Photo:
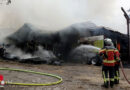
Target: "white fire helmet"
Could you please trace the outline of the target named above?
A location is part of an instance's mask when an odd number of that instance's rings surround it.
[[[104,41],[111,42],[113,41],[109,38],[105,38],[107,39],[104,39]]]
[[[109,38],[105,38],[107,39],[104,39],[105,46],[113,46],[113,43],[111,39]]]

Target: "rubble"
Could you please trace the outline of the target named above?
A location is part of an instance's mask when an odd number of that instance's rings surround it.
[[[87,23],[82,23],[74,24],[66,28],[56,32],[50,33],[42,32],[45,30],[40,30],[36,28],[32,25],[28,24],[24,24],[18,31],[7,37],[8,43],[9,43],[16,46],[16,47],[21,49],[24,52],[28,54],[29,53],[33,56],[34,54],[34,57],[37,51],[38,53],[40,49],[41,50],[43,51],[39,53],[45,52],[47,51],[49,56],[51,57],[55,56],[55,58],[58,58],[54,60],[63,60],[69,62],[71,62],[71,59],[69,59],[71,55],[70,56],[71,51],[73,51],[78,45],[79,47],[78,41],[80,38],[87,37],[102,35],[103,35],[108,38],[111,38],[114,43],[115,47],[116,46],[116,42],[119,42],[121,45],[121,51],[119,52],[123,53],[121,58],[123,59],[121,60],[126,60],[128,43],[127,39],[128,39],[127,35],[123,34],[120,33],[112,30],[108,28],[96,26],[95,24],[89,22]],[[36,45],[36,47],[37,49],[40,45],[41,47],[42,48],[35,51],[28,52],[28,51],[30,47],[28,47],[28,43],[32,41],[33,40]],[[38,57],[42,57],[47,55],[45,54],[40,55],[42,56],[38,56]],[[95,55],[92,57],[90,58],[94,58],[96,54],[95,52]],[[24,60],[27,60],[28,58],[27,59],[25,58]],[[82,61],[83,60],[79,61],[82,62]],[[52,54],[53,52],[53,55],[50,54]],[[47,59],[42,59],[45,60]],[[50,52],[51,50],[51,53]],[[50,60],[51,62],[51,59]]]

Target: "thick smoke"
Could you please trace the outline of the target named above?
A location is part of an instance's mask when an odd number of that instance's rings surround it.
[[[118,16],[122,14],[120,9],[121,5],[127,5],[121,3],[126,1],[122,0],[120,3],[118,0],[111,0],[107,1],[101,0],[60,0],[18,0],[12,0],[12,2],[10,5],[6,5],[2,4],[0,7],[0,18],[1,16],[0,23],[0,27],[3,28],[7,28],[12,29],[15,31],[25,23],[31,23],[37,26],[38,27],[43,28],[50,31],[51,30],[58,30],[74,23],[87,21],[91,21],[96,23],[98,25],[106,26],[125,33],[126,31],[122,30],[125,29],[125,23],[123,15],[122,16]],[[129,0],[127,2],[128,5],[126,6],[129,6]],[[13,32],[9,30],[8,32]]]
[[[43,48],[47,50],[51,50],[55,55],[61,59],[67,60],[71,51],[77,47],[79,45],[78,40],[83,37],[87,37],[94,36],[103,35],[108,38],[111,38],[114,43],[115,47],[116,46],[116,42],[119,42],[121,45],[121,51],[119,52],[127,52],[128,43],[127,39],[128,39],[127,35],[123,34],[122,34],[118,32],[113,31],[108,28],[103,27],[99,27],[92,23],[88,22],[89,23],[80,23],[74,24],[64,29],[54,33],[46,33],[41,31],[33,26],[29,24],[25,24],[16,32],[8,37],[7,39],[9,42],[10,43],[15,45],[20,48],[25,52],[27,52],[29,47],[27,46],[27,42],[28,43],[33,40],[35,43],[39,43],[36,45],[39,45],[43,47]],[[125,56],[121,55],[124,57],[127,57]]]
[[[43,32],[40,30],[29,24],[24,24],[23,27],[22,27],[16,32],[10,36],[8,37],[8,41],[9,40],[18,47],[19,47],[26,51],[27,43],[31,41],[32,40],[36,42],[40,45],[46,48],[46,49],[53,50],[54,50],[57,56],[59,53],[62,54],[65,58],[66,56],[66,55],[70,50],[76,46],[77,46],[79,38],[83,37],[87,37],[91,36],[90,28],[96,28],[96,25],[92,23],[81,23],[79,24],[80,23],[72,25],[71,26],[57,32],[53,33],[47,33]]]
[[[88,63],[92,61],[91,60],[94,56],[95,58],[97,54],[96,53],[101,49],[90,45],[81,45],[75,48],[75,49],[70,52],[70,54],[69,59],[73,61],[72,62],[84,63]]]
[[[73,49],[78,45],[77,43],[79,39],[79,38],[93,36],[102,34],[113,39],[113,41],[114,41],[120,37],[124,37],[119,41],[121,42],[123,46],[122,52],[127,47],[126,36],[117,32],[109,31],[111,30],[101,27],[97,27],[95,24],[91,23],[80,23],[80,22],[91,21],[97,24],[98,25],[110,27],[122,32],[125,33],[124,26],[125,23],[123,15],[120,18],[119,14],[121,14],[120,6],[118,0],[108,0],[110,1],[99,0],[95,1],[95,0],[46,0],[13,0],[11,4],[7,6],[5,5],[1,5],[0,8],[0,36],[1,40],[9,35],[8,40],[12,41],[10,43],[21,49],[23,50],[21,51],[27,52],[27,48],[26,47],[27,43],[33,40],[45,49],[53,51],[53,52],[56,56],[64,58],[68,56],[69,52]],[[32,24],[34,25],[39,28],[36,28],[31,25]],[[53,31],[53,33],[46,33],[46,31],[49,32]],[[79,23],[81,24],[73,24],[75,23]],[[9,34],[13,34],[10,37]],[[25,24],[26,23],[32,23],[30,24]],[[68,27],[66,27],[70,25],[72,26]],[[124,46],[123,44],[124,42],[125,44]],[[20,29],[18,28],[21,27]]]
[[[32,56],[32,55],[28,53],[28,54],[24,52],[19,48],[15,47],[17,46],[11,45],[10,47],[6,48],[6,52],[11,53],[13,55],[19,56],[19,59],[31,58],[35,56]]]
[[[128,10],[129,14],[129,19],[130,17],[130,9]]]
[[[130,9],[127,11],[130,12]]]
[[[52,51],[49,51],[42,48],[42,46],[39,46],[37,51],[32,55],[31,53],[27,53],[25,52],[21,49],[13,45],[12,45],[8,47],[6,47],[6,51],[7,53],[5,55],[5,59],[13,60],[25,63],[36,63],[34,64],[39,63],[45,63],[50,64],[55,61],[58,61],[57,57],[54,55]]]

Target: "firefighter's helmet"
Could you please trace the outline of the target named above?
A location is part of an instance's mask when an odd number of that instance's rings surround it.
[[[104,38],[104,42],[105,46],[113,46],[113,43],[111,39],[110,38],[106,38],[105,40]]]

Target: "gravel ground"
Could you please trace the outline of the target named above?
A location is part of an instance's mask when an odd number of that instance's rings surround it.
[[[119,85],[115,85],[114,88],[104,89],[106,88],[101,87],[101,86],[103,83],[103,81],[101,73],[101,67],[97,66],[90,65],[76,64],[65,64],[62,66],[57,66],[41,64],[37,65],[31,64],[25,64],[14,62],[12,62],[0,61],[0,68],[6,67],[11,68],[23,69],[30,70],[47,73],[55,74],[60,76],[63,78],[63,82],[61,84],[49,86],[25,86],[9,85],[5,85],[4,88],[0,88],[0,90],[130,90],[130,86],[125,80],[121,72],[121,76],[120,79],[120,83]],[[0,74],[3,74],[4,76],[4,80],[12,82],[17,82],[34,83],[46,83],[56,81],[57,79],[51,77],[38,75],[34,74],[21,72],[11,71],[0,71]],[[129,80],[130,80],[130,70],[129,68],[125,68],[125,72]]]

